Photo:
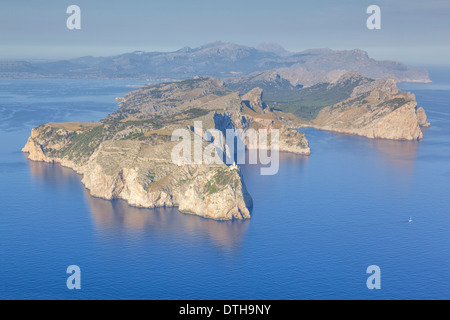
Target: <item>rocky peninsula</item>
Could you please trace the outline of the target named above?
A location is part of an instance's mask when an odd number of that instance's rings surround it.
[[[241,128],[245,130],[251,128],[281,128],[282,142],[279,149],[306,155],[311,152],[304,134],[284,126],[277,116],[269,110],[261,100],[262,93],[259,88],[243,96],[224,87],[219,80],[208,78],[200,78],[179,82],[153,85],[132,92],[121,98],[119,110],[97,123],[48,123],[33,129],[23,152],[27,153],[30,160],[57,163],[73,169],[83,176],[82,182],[93,196],[108,199],[123,199],[133,206],[152,208],[164,206],[168,207],[177,206],[180,211],[218,220],[249,219],[252,201],[238,168],[230,167],[225,164],[174,164],[171,159],[171,151],[178,142],[171,141],[171,134],[175,129],[192,127],[195,121],[202,121],[204,127],[224,130],[230,128]],[[210,142],[203,141],[204,146]]]
[[[98,123],[48,123],[34,128],[23,150],[30,160],[57,163],[74,170],[83,176],[82,182],[94,197],[109,199],[123,199],[133,206],[150,208],[159,207],[179,207],[179,211],[217,220],[249,219],[252,206],[252,200],[238,167],[228,165],[224,162],[212,164],[196,164],[174,163],[171,157],[171,152],[177,143],[170,138],[175,129],[186,128],[194,132],[194,123],[200,121],[204,128],[214,128],[221,131],[228,129],[239,129],[243,131],[265,129],[270,133],[276,128],[280,134],[279,150],[308,156],[311,152],[306,136],[296,129],[303,126],[314,126],[321,129],[360,135],[373,138],[416,140],[422,138],[421,125],[427,125],[424,109],[415,109],[416,103],[413,95],[398,90],[393,79],[370,80],[357,73],[347,73],[332,82],[305,89],[285,82],[279,78],[274,79],[284,86],[277,86],[267,82],[248,88],[242,85],[239,90],[234,90],[220,80],[212,78],[196,78],[182,81],[150,85],[131,92],[119,99],[119,109]],[[272,100],[276,91],[291,90],[291,98],[299,99],[306,94],[320,99],[324,92],[332,93],[334,99],[327,98],[331,103],[313,109],[300,103],[288,104]],[[317,115],[312,119],[306,119],[300,115],[311,113]],[[207,148],[212,142],[202,140],[203,147]]]

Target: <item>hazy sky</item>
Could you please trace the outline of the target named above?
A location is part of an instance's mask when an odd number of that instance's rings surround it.
[[[379,59],[393,59],[419,65],[442,64],[450,65],[450,0],[314,0],[310,1],[294,0],[225,0],[221,1],[211,0],[107,0],[0,0],[0,59],[40,59],[67,58],[87,55],[104,56],[138,50],[153,51],[173,51],[185,46],[194,47],[218,40],[252,46],[265,41],[277,42],[292,52],[311,48],[353,49],[360,48],[368,51],[370,56]],[[382,30],[368,30],[366,26],[366,8],[372,4],[380,5],[382,14]],[[66,28],[67,7],[73,4],[80,6],[82,13],[82,30],[71,31]]]

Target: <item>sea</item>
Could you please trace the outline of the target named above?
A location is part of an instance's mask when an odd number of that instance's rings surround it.
[[[431,127],[424,130],[424,139],[419,142],[376,140],[304,128],[313,153],[308,157],[282,153],[278,175],[261,176],[259,165],[242,165],[241,169],[247,188],[254,200],[251,219],[244,221],[215,221],[181,213],[175,208],[146,209],[131,207],[121,200],[109,201],[92,197],[82,185],[80,176],[70,169],[55,165],[29,161],[21,151],[33,127],[48,122],[98,121],[118,108],[116,99],[143,84],[138,81],[44,79],[0,80],[0,299],[209,299],[268,299],[450,299],[450,69],[437,68],[431,73],[433,84],[400,84],[400,88],[415,93],[419,106],[425,107]],[[81,271],[81,290],[69,290],[67,267],[77,265]],[[379,289],[368,289],[369,266],[379,266]]]

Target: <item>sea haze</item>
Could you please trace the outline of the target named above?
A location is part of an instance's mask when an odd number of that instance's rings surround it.
[[[402,142],[374,140],[304,128],[312,150],[310,158],[282,153],[279,174],[272,176],[260,176],[259,167],[247,165],[241,168],[248,189],[254,200],[252,219],[247,221],[220,222],[180,213],[177,209],[142,209],[130,207],[123,201],[108,201],[91,197],[72,170],[56,165],[29,162],[21,152],[32,128],[46,122],[97,121],[118,108],[114,98],[133,89],[126,85],[143,83],[134,81],[66,80],[0,80],[0,195],[0,299],[24,298],[43,299],[285,299],[450,299],[450,215],[448,191],[450,186],[450,84],[443,82],[428,84],[402,84],[401,89],[410,89],[427,112],[432,126],[426,130],[422,142]],[[77,264],[82,270],[82,290],[70,292],[66,287],[66,267]],[[366,268],[371,265],[381,266],[383,289],[371,291],[366,288]]]

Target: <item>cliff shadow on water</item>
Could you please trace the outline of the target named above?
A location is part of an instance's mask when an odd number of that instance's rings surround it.
[[[207,240],[218,250],[224,252],[234,252],[240,248],[250,220],[217,221],[183,213],[176,208],[158,208],[152,209],[133,207],[123,200],[105,200],[91,196],[88,190],[81,184],[81,177],[71,169],[63,167],[59,164],[51,164],[27,160],[32,179],[51,189],[66,189],[72,192],[83,192],[93,225],[102,238],[109,239],[108,234],[113,234],[122,231],[137,236],[154,235],[167,236],[173,241],[188,241],[203,238]],[[81,216],[85,212],[79,212]]]

